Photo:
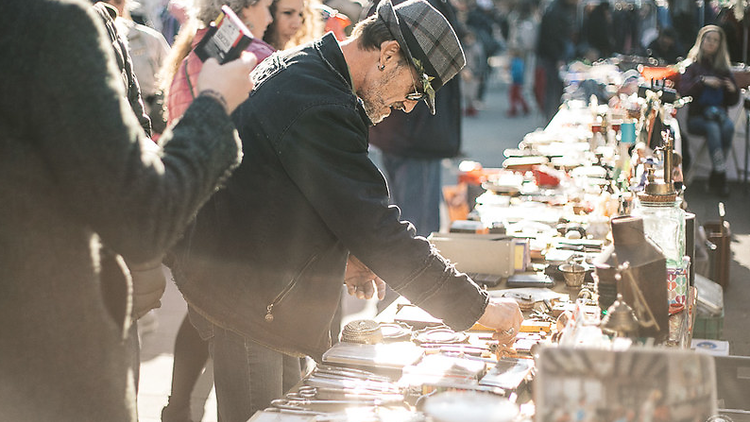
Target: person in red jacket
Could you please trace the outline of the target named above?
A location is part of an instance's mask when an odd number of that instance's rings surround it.
[[[164,85],[168,118],[168,124],[181,116],[195,97],[195,77],[200,71],[203,63],[193,51],[195,47],[203,38],[208,30],[208,26],[220,13],[220,4],[210,0],[201,0],[196,3],[198,13],[185,24],[178,35],[162,71],[161,80]],[[232,9],[251,31],[255,37],[246,51],[255,54],[258,64],[274,52],[274,48],[261,39],[272,19],[270,11],[271,0],[239,0],[230,3]]]
[[[208,30],[209,23],[219,16],[221,4],[210,0],[201,0],[196,2],[197,12],[181,29],[163,68],[161,78],[164,90],[168,125],[180,118],[195,98],[195,81],[204,64],[194,51],[195,46],[202,40]],[[190,421],[190,402],[193,389],[204,369],[209,357],[208,345],[200,337],[186,315],[178,331],[175,343],[172,386],[168,404],[163,408],[161,416],[163,422],[183,422]],[[238,0],[229,3],[232,9],[251,31],[254,39],[245,51],[255,54],[258,64],[276,50],[262,39],[264,32],[273,19],[269,9],[272,0]]]

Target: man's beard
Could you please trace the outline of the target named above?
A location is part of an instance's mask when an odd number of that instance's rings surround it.
[[[380,123],[385,118],[390,114],[383,114],[378,112],[378,110],[383,110],[385,107],[380,97],[370,99],[366,98],[362,98],[363,103],[365,112],[373,125]]]
[[[395,79],[396,73],[401,66],[397,66],[396,68],[387,72],[378,80],[370,83],[364,86],[359,90],[358,95],[363,101],[365,112],[373,125],[380,123],[386,117],[390,116],[390,107],[385,103],[384,99],[386,95],[384,91],[390,82]]]
[[[365,112],[373,125],[380,123],[389,114],[384,114],[382,110],[390,110],[383,101],[383,96],[381,93],[383,85],[379,84],[373,84],[372,86],[366,87],[362,90],[361,98],[363,103]]]

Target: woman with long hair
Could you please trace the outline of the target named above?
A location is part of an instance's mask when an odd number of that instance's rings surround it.
[[[161,86],[165,93],[167,121],[169,123],[181,117],[195,97],[195,82],[203,64],[194,51],[195,47],[205,35],[211,22],[219,16],[221,6],[227,4],[238,16],[253,34],[254,38],[246,50],[253,53],[259,63],[276,50],[261,39],[273,18],[269,10],[272,0],[196,0],[189,20],[181,29],[160,73]],[[190,422],[191,395],[199,377],[203,372],[209,357],[208,343],[203,340],[186,315],[178,331],[175,343],[172,385],[168,404],[163,408],[161,416],[163,422]]]
[[[258,64],[279,48],[279,41],[283,41],[283,45],[288,45],[322,35],[322,25],[315,24],[319,19],[303,6],[317,0],[298,1],[299,5],[291,6],[288,0],[226,0],[196,0],[194,15],[180,32],[162,70],[162,82],[167,106],[168,122],[179,118],[193,99],[194,75],[201,70],[202,62],[193,51],[205,34],[211,21],[217,17],[223,4],[227,4],[243,21],[255,37],[246,50],[256,54]],[[203,372],[209,357],[208,342],[203,340],[186,314],[179,328],[175,342],[172,386],[168,404],[163,408],[161,416],[163,422],[191,422],[191,396],[198,379]],[[263,35],[271,32],[272,23],[276,23],[275,28],[296,28],[291,37],[274,36],[265,41]],[[299,375],[299,359],[285,355],[284,359],[285,371]],[[302,16],[298,25],[295,16]],[[275,21],[274,16],[280,16],[279,21]],[[291,373],[289,379],[295,379]],[[272,31],[277,34],[278,29]]]
[[[272,0],[196,0],[189,20],[181,29],[160,73],[160,81],[165,94],[168,118],[168,123],[181,116],[184,111],[193,99],[194,76],[202,69],[202,62],[193,51],[195,47],[205,35],[211,22],[217,18],[221,12],[220,7],[226,3],[238,16],[253,34],[254,38],[246,50],[256,55],[258,64],[276,50],[261,39],[268,26],[273,20],[269,10]]]
[[[323,33],[324,24],[319,8],[320,0],[274,0],[270,8],[273,20],[267,29],[263,38],[266,42],[278,50],[282,50],[304,44]]]
[[[708,189],[722,196],[729,196],[729,191],[726,182],[726,165],[725,161],[731,147],[734,134],[734,123],[728,115],[728,108],[738,102],[740,93],[731,71],[725,32],[717,25],[707,25],[700,30],[695,43],[688,53],[688,59],[692,61],[680,78],[679,89],[681,95],[694,97],[688,109],[688,132],[705,136],[710,154],[712,169],[708,183]]]

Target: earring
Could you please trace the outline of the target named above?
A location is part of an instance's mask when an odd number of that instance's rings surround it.
[[[384,65],[380,64],[377,66],[378,70],[383,71],[385,67]]]

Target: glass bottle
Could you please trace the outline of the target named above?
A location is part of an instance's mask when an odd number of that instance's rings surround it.
[[[685,213],[680,206],[682,201],[679,197],[673,200],[651,201],[641,196],[633,214],[643,217],[644,229],[647,236],[662,249],[662,252],[667,260],[667,266],[675,267],[682,266],[685,253]]]
[[[669,304],[685,304],[687,293],[687,278],[689,259],[685,260],[686,244],[685,239],[686,225],[685,211],[680,207],[682,200],[678,196],[672,179],[673,163],[672,150],[674,141],[669,130],[663,133],[664,145],[661,149],[663,154],[663,180],[656,180],[654,166],[648,169],[647,183],[643,192],[638,193],[638,202],[634,213],[643,217],[644,225],[644,231],[661,249],[666,259],[668,296]]]
[[[647,183],[643,192],[638,193],[638,200],[633,214],[643,217],[644,232],[652,241],[658,245],[666,259],[668,300],[670,304],[685,304],[687,300],[687,271],[689,264],[689,259],[685,261],[685,213],[680,206],[682,201],[678,196],[672,180],[672,139],[668,132],[664,135],[665,144],[662,150],[664,157],[663,180],[656,180],[654,166],[648,168]]]

